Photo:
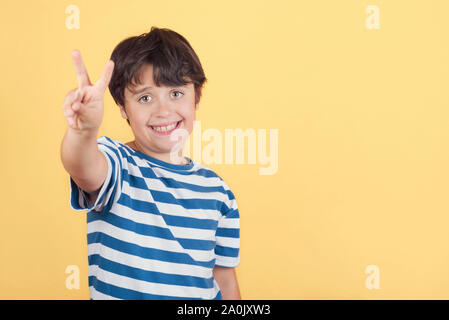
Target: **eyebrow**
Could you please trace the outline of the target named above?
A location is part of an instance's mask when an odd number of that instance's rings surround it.
[[[145,87],[135,91],[133,90],[129,90],[132,92],[133,96],[137,95],[149,89],[153,89],[154,88],[150,86],[146,86],[148,87]]]
[[[135,91],[128,88],[128,89],[132,94],[133,97],[147,90],[155,88],[151,86],[147,86],[145,87],[144,87],[140,89]],[[187,83],[186,85],[174,86],[171,87],[173,88],[183,88],[187,86]]]

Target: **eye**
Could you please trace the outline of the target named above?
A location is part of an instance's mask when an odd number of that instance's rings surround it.
[[[146,102],[150,101],[148,100],[150,96],[149,95],[145,95],[141,97],[141,99],[140,97],[138,101],[141,102]]]
[[[171,92],[174,93],[179,93],[183,95],[184,95],[184,93],[178,90]],[[180,97],[182,96],[177,95]]]

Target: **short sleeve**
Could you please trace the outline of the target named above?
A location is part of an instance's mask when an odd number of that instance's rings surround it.
[[[75,210],[83,210],[101,212],[103,209],[111,207],[114,200],[119,196],[121,188],[122,164],[122,160],[120,151],[117,145],[110,139],[106,137],[102,137],[97,140],[98,149],[104,154],[107,161],[108,169],[107,176],[94,203],[89,206],[89,200],[88,193],[81,189],[70,176],[70,201],[71,207]]]
[[[225,207],[218,224],[216,235],[216,240],[215,255],[216,261],[214,265],[231,268],[236,267],[240,262],[240,218],[236,200],[232,192],[226,187],[229,201]]]

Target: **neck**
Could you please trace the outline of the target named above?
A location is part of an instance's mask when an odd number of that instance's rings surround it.
[[[173,162],[171,158],[171,153],[157,153],[157,154],[143,150],[135,140],[131,144],[131,148],[132,148],[159,160],[169,163],[177,165],[187,165],[188,161],[182,156],[181,157],[180,159],[178,156],[177,162]],[[182,150],[180,150],[181,154],[182,155]]]

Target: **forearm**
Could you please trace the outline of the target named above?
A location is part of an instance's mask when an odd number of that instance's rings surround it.
[[[230,281],[229,283],[225,283],[220,286],[223,300],[241,300],[241,297],[237,281]]]
[[[63,139],[61,146],[61,160],[65,169],[75,181],[78,184],[87,192],[95,191],[96,186],[90,185],[93,176],[100,171],[101,157],[103,157],[98,149],[97,142],[97,132],[83,133],[69,127]]]
[[[235,270],[234,268],[230,268],[215,266],[213,270],[213,274],[215,279],[219,286],[221,291],[223,300],[241,300],[241,298]]]

